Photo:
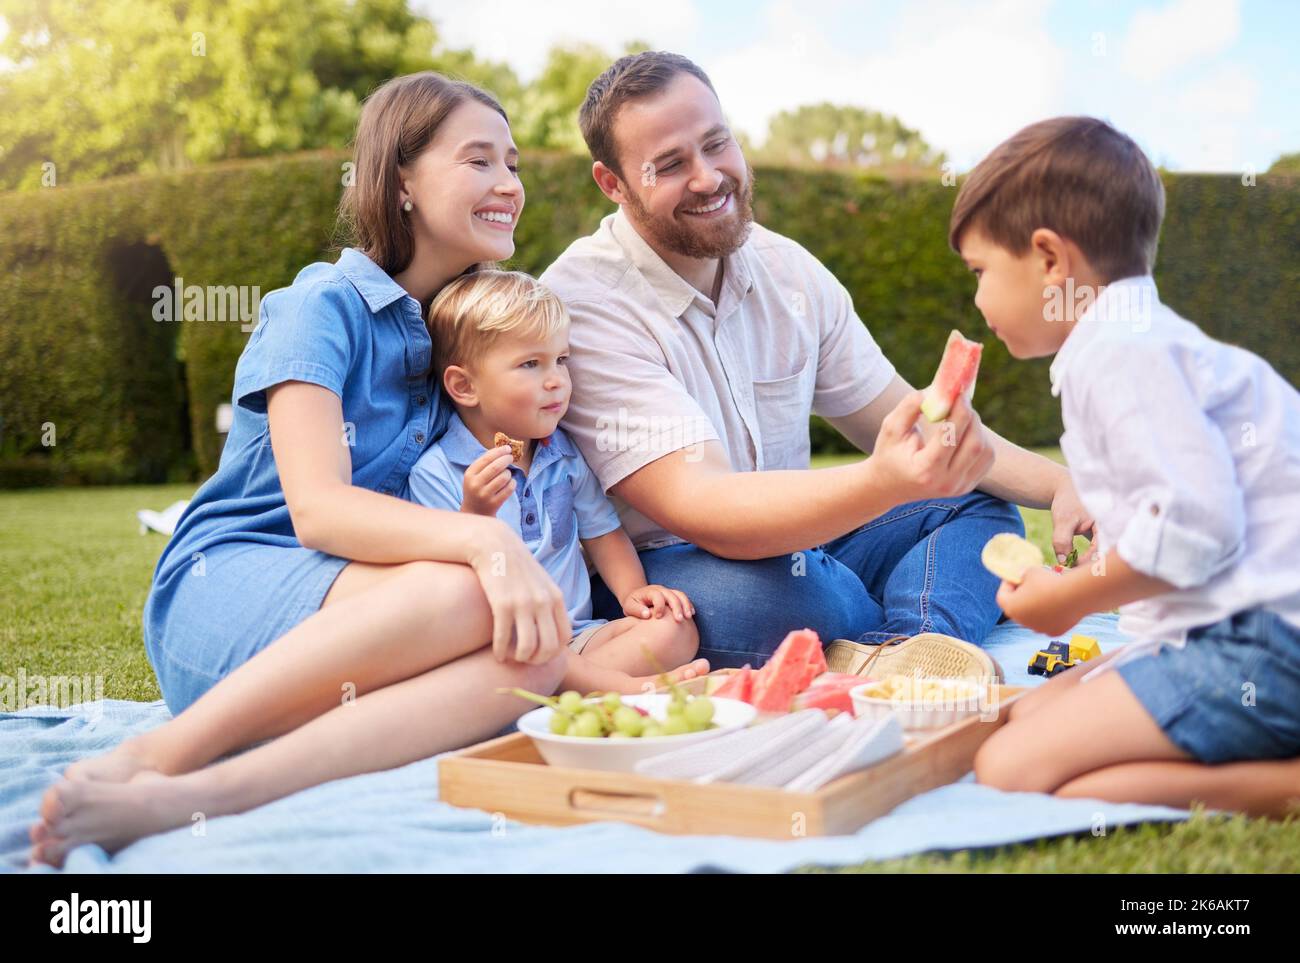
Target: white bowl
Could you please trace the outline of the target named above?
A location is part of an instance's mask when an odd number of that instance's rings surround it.
[[[586,738],[553,734],[549,729],[553,709],[542,706],[523,715],[517,722],[519,731],[531,737],[546,764],[559,767],[631,772],[640,760],[714,738],[724,733],[749,726],[758,712],[753,706],[738,700],[710,697],[715,709],[713,721],[717,727],[699,732],[643,738]],[[623,704],[646,709],[654,719],[665,720],[672,694],[623,695]]]
[[[938,729],[968,718],[979,716],[988,705],[988,686],[981,684],[954,679],[926,678],[914,682],[963,683],[970,691],[970,696],[944,700],[932,699],[909,700],[874,696],[866,694],[880,685],[879,680],[865,683],[850,690],[855,716],[876,718],[891,714],[897,717],[903,729],[912,732]]]

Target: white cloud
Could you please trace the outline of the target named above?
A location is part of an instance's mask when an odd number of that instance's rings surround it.
[[[481,58],[507,62],[526,82],[539,74],[548,51],[554,45],[572,43],[592,43],[616,55],[628,40],[640,39],[659,49],[679,49],[694,38],[700,19],[693,0],[656,0],[652,5],[640,0],[604,0],[598,7],[580,0],[541,0],[525,4],[514,0],[475,0],[471,2],[437,2],[433,0],[415,0],[413,8],[434,20],[446,45],[453,47],[470,47]]]
[[[758,142],[765,136],[767,117],[780,110],[824,100],[873,108],[897,115],[907,125],[919,129],[931,145],[947,151],[960,166],[970,166],[992,146],[1028,122],[1061,112],[1064,82],[1064,55],[1047,33],[1045,0],[1001,0],[974,11],[961,2],[926,3],[923,9],[907,9],[889,30],[884,52],[859,52],[839,47],[828,33],[826,11],[814,3],[776,0],[764,10],[766,28],[763,38],[748,47],[719,55],[705,63],[729,118]],[[873,16],[854,11],[853,17]]]
[[[1254,114],[1259,90],[1259,84],[1250,70],[1237,64],[1226,63],[1216,67],[1213,71],[1181,88],[1179,99],[1179,116],[1193,119],[1207,115],[1220,117],[1229,116],[1245,117]]]
[[[1125,71],[1140,80],[1154,81],[1185,65],[1221,52],[1237,41],[1241,28],[1240,6],[1237,0],[1176,0],[1159,9],[1143,9],[1134,15],[1122,44],[1122,64]]]

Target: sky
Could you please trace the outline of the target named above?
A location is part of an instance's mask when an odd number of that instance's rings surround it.
[[[1102,116],[1137,140],[1155,162],[1175,171],[1263,172],[1280,154],[1300,151],[1300,2],[1289,0],[1167,0],[1083,3],[1072,0],[715,0],[475,0],[413,0],[412,6],[438,23],[446,44],[471,47],[479,56],[507,62],[527,81],[537,74],[552,44],[589,41],[615,54],[632,38],[689,56],[709,74],[731,123],[761,144],[770,115],[781,110],[822,101],[861,106],[896,115],[966,171],[996,144],[1029,122],[1063,113]]]

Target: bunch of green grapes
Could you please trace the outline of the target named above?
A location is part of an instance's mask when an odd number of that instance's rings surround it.
[[[661,722],[635,707],[623,704],[620,694],[612,692],[585,700],[577,691],[567,691],[556,697],[543,696],[520,689],[508,690],[519,696],[553,708],[549,729],[553,734],[586,738],[644,738],[692,733],[717,728],[713,720],[715,706],[707,696],[690,696],[674,685],[666,716]]]

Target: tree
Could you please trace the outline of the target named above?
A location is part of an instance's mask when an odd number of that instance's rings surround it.
[[[1300,174],[1300,152],[1280,156],[1270,167],[1267,172],[1270,174],[1278,173],[1291,174]]]
[[[823,102],[781,112],[770,119],[767,140],[759,151],[760,158],[768,163],[795,166],[857,167],[869,168],[910,167],[934,168],[942,164],[946,157],[928,145],[918,131],[908,128],[895,117],[866,109]]]
[[[479,62],[468,51],[440,50],[434,24],[409,11],[404,0],[309,0],[297,4],[267,0],[132,0],[53,0],[39,5],[21,0],[0,0],[0,13],[10,30],[0,43],[0,56],[14,64],[0,79],[0,189],[84,181],[133,172],[172,169],[194,163],[346,144],[354,131],[362,99],[383,80],[409,72],[436,68],[481,84],[504,98],[518,97],[518,83],[507,67]]]
[[[587,44],[553,47],[539,76],[524,89],[516,109],[510,112],[514,137],[521,147],[561,149],[584,154],[587,150],[578,125],[578,112],[592,81],[607,69],[615,59],[598,47]],[[644,42],[632,41],[625,45],[623,55],[651,49]]]

